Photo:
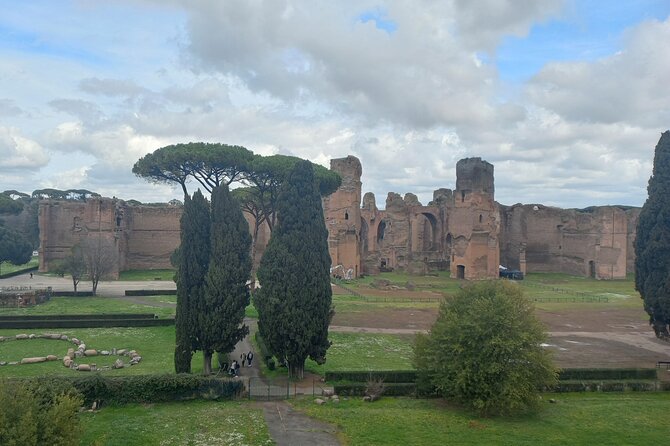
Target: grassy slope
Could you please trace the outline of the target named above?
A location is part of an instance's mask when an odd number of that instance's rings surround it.
[[[32,257],[28,263],[20,265],[15,265],[9,262],[1,262],[0,269],[0,274],[5,274],[13,272],[30,268],[37,267],[39,263],[38,257]]]
[[[297,401],[296,405],[311,415],[337,425],[342,431],[347,445],[433,445],[437,444],[470,445],[488,444],[503,445],[618,445],[665,444],[670,433],[667,421],[667,414],[670,409],[670,393],[619,393],[615,394],[573,394],[545,395],[545,398],[553,397],[559,400],[557,404],[543,404],[543,409],[538,415],[508,419],[483,419],[454,408],[448,407],[440,400],[421,400],[401,398],[386,398],[374,403],[364,403],[359,399],[344,400],[338,405],[328,404],[320,407],[307,400]]]
[[[155,270],[134,270],[124,271],[120,272],[119,280],[124,281],[149,281],[158,280],[169,281],[173,281],[175,270],[169,269],[159,269]]]

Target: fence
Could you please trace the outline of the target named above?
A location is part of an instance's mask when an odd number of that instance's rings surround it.
[[[565,295],[565,297],[530,297],[530,299],[536,302],[555,302],[559,303],[568,302],[599,303],[608,303],[609,299],[605,296],[590,294],[578,291],[560,288],[549,285],[540,284],[531,282],[523,281],[525,282],[519,282],[525,287],[532,287],[546,290]]]
[[[324,390],[327,386],[321,381],[314,379],[309,383],[292,381],[285,377],[272,379],[266,378],[251,377],[248,381],[247,390],[249,400],[281,400],[293,398],[297,396],[311,395],[312,396],[322,395]]]
[[[415,297],[393,296],[366,296],[342,284],[342,282],[336,279],[335,283],[341,288],[345,290],[352,295],[364,301],[369,302],[432,302],[441,302],[443,298],[439,297],[419,296]]]

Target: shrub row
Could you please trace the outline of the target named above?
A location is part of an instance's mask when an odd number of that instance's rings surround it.
[[[125,290],[125,296],[147,296],[168,295],[177,295],[177,289],[169,289],[167,290]]]
[[[603,381],[560,381],[555,387],[544,390],[550,392],[612,392],[635,391],[651,391],[664,390],[657,381],[631,381],[605,380]]]
[[[119,319],[153,319],[157,317],[152,313],[110,313],[108,314],[69,314],[65,315],[61,314],[55,315],[0,315],[0,321],[15,321],[54,320],[96,320]]]
[[[92,291],[76,291],[78,292],[70,291],[52,291],[51,294],[52,297],[93,297],[94,295]]]
[[[38,270],[38,266],[33,266],[35,267],[31,267],[2,274],[0,274],[0,279],[3,279],[13,277],[27,273],[31,271],[35,271]]]
[[[414,370],[403,370],[399,371],[328,371],[325,375],[325,380],[329,382],[334,381],[366,382],[373,379],[382,380],[386,383],[414,383],[417,379],[417,372]]]
[[[109,377],[98,374],[84,376],[44,376],[32,378],[16,378],[22,381],[45,388],[65,388],[72,385],[82,396],[85,404],[89,405],[96,401],[103,404],[121,405],[131,403],[149,403],[195,399],[232,399],[240,396],[244,389],[243,381],[206,377],[188,374],[123,376]]]
[[[416,396],[417,390],[415,383],[384,383],[384,396]],[[363,383],[358,383],[340,384],[338,383],[333,386],[335,393],[341,396],[363,396],[367,385]]]
[[[591,368],[578,368],[574,369],[564,369],[559,372],[559,381],[592,380],[656,380],[656,369],[637,369],[627,368],[613,369]]]
[[[36,329],[47,328],[51,329],[66,328],[95,328],[118,327],[144,327],[165,326],[174,325],[174,318],[157,319],[152,318],[150,319],[90,319],[68,320],[48,320],[42,319],[26,321],[0,321],[0,329]]]
[[[605,380],[656,380],[656,369],[615,369],[577,368],[575,369],[564,369],[559,372],[559,381],[571,381],[586,380],[590,381]],[[329,382],[334,381],[365,382],[371,379],[380,379],[387,383],[413,383],[417,381],[417,372],[413,370],[404,370],[400,371],[340,371],[326,372],[325,380]]]

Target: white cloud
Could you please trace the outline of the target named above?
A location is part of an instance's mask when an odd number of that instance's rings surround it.
[[[49,155],[37,142],[25,137],[21,135],[19,129],[10,127],[0,126],[0,171],[14,169],[37,169],[46,165],[49,161]]]

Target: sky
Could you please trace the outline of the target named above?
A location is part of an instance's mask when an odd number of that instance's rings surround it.
[[[643,205],[657,141],[670,126],[670,0],[443,0],[381,1],[359,0],[120,0],[114,1],[0,0],[0,190],[87,189],[111,197],[161,203],[181,196],[180,188],[153,184],[132,175],[132,165],[144,155],[169,144],[200,141],[242,145],[256,153],[296,155],[328,167],[331,159],[354,155],[363,163],[363,192],[375,192],[378,208],[384,208],[387,192],[415,193],[425,205],[436,188],[455,188],[457,160],[477,156],[495,165],[495,199],[502,204],[535,203],[572,209],[596,205]]]

